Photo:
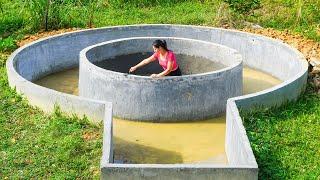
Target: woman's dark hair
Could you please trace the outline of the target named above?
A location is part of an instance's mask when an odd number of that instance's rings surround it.
[[[169,51],[167,47],[167,44],[165,40],[161,40],[160,39],[156,40],[151,44],[157,48],[161,47],[167,51]]]

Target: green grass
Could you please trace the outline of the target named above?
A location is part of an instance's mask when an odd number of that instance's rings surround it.
[[[15,50],[17,47],[16,43],[17,39],[17,37],[13,36],[13,37],[11,36],[9,37],[8,37],[0,41],[0,51],[9,52]]]
[[[90,124],[85,118],[81,119],[73,117],[66,117],[57,110],[53,115],[46,115],[41,111],[28,105],[27,101],[25,100],[13,90],[9,88],[5,68],[5,62],[7,55],[1,53],[0,60],[0,138],[0,164],[1,168],[0,173],[0,179],[31,179],[45,178],[62,179],[73,179],[77,178],[84,179],[99,178],[99,165],[101,156],[102,144],[102,126]],[[94,136],[88,139],[84,138],[86,134]]]
[[[320,179],[320,96],[314,93],[310,86],[307,91],[301,96],[297,102],[289,103],[278,108],[262,109],[252,112],[242,112],[241,115],[254,153],[259,167],[259,179]]]
[[[187,24],[204,25],[208,25],[213,22],[215,15],[216,11],[215,7],[208,4],[195,3],[189,2],[174,5],[166,6],[160,6],[139,8],[129,7],[123,8],[121,12],[117,9],[108,9],[104,10],[102,9],[95,15],[100,17],[93,22],[98,26],[112,25],[127,24],[152,23],[156,23],[160,24],[164,23],[175,24]]]

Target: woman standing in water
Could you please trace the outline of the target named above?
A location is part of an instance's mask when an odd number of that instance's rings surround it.
[[[177,63],[176,58],[173,52],[167,48],[167,45],[165,40],[155,40],[152,45],[153,45],[154,54],[148,58],[142,61],[136,65],[130,68],[129,73],[133,72],[137,69],[145,65],[146,65],[155,60],[158,60],[160,65],[162,66],[163,70],[161,73],[157,74],[152,74],[151,77],[154,78],[159,78],[165,76],[181,76],[181,72]]]

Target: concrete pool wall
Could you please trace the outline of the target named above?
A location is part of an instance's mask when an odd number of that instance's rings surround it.
[[[14,87],[28,99],[30,104],[37,106],[48,112],[52,111],[55,104],[59,105],[64,112],[75,113],[81,117],[84,113],[93,121],[104,120],[103,154],[101,162],[101,172],[102,178],[109,179],[127,178],[138,179],[147,179],[152,177],[156,179],[167,178],[184,179],[182,178],[207,179],[213,178],[220,179],[258,179],[258,167],[251,148],[239,113],[238,108],[250,108],[260,106],[275,106],[295,99],[305,90],[308,64],[301,53],[280,41],[258,35],[231,30],[205,27],[178,25],[134,25],[132,26],[121,26],[86,30],[59,35],[36,41],[20,48],[13,53],[7,62],[7,69],[10,87]],[[224,45],[238,50],[243,57],[243,64],[268,73],[284,81],[284,82],[272,88],[256,93],[229,99],[227,103],[226,138],[226,152],[229,164],[224,166],[203,164],[169,164],[165,165],[135,164],[113,164],[112,143],[112,107],[110,103],[69,95],[39,86],[31,82],[51,73],[60,71],[78,66],[79,52],[86,47],[109,40],[136,36],[164,36],[190,38],[212,42]]]
[[[135,38],[128,38],[109,41],[88,47],[80,52],[79,85],[79,95],[82,97],[113,102],[113,114],[118,117],[122,118],[142,121],[165,122],[207,119],[220,115],[225,112],[226,104],[227,99],[237,96],[242,95],[242,59],[240,54],[233,49],[220,45],[204,41],[183,38],[157,37],[139,37]],[[201,57],[209,60],[218,62],[225,65],[225,68],[215,71],[205,73],[155,79],[146,76],[130,75],[100,68],[92,63],[101,61],[122,55],[141,53],[146,53],[152,51],[152,42],[157,39],[165,39],[167,43],[176,54],[184,54],[195,57],[195,62],[197,57]],[[119,69],[126,65],[119,64]]]

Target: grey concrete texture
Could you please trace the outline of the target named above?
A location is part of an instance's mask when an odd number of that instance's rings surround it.
[[[166,122],[206,119],[212,118],[225,112],[225,106],[227,99],[237,96],[242,95],[242,59],[240,54],[236,51],[225,46],[203,41],[183,38],[159,37],[138,37],[134,38],[128,38],[109,41],[86,48],[80,52],[79,87],[79,96],[92,99],[108,101],[113,103],[113,115],[126,119],[143,121]],[[166,77],[154,79],[147,76],[128,75],[127,73],[121,73],[100,68],[92,63],[101,61],[122,55],[138,53],[146,53],[152,51],[152,42],[157,39],[163,39],[167,41],[174,53],[204,58],[222,63],[227,67],[217,71],[191,75],[186,75],[174,77]]]
[[[226,152],[228,159],[228,164],[225,168],[241,169],[250,174],[247,179],[257,179],[258,175],[257,171],[258,167],[253,154],[244,128],[239,113],[238,106],[245,109],[252,108],[259,106],[266,106],[266,107],[278,105],[288,101],[295,100],[306,87],[307,71],[308,65],[301,53],[285,44],[281,41],[258,35],[238,31],[207,27],[180,25],[134,25],[130,26],[120,26],[86,30],[58,35],[48,38],[42,39],[22,47],[17,50],[12,54],[7,62],[7,69],[10,87],[14,87],[28,99],[31,105],[39,106],[43,110],[51,112],[54,104],[63,106],[62,111],[69,113],[75,113],[79,116],[83,114],[98,114],[92,116],[91,120],[104,120],[105,124],[104,133],[103,155],[101,160],[102,178],[115,179],[119,177],[119,169],[129,172],[132,167],[138,172],[144,172],[145,168],[155,166],[152,165],[113,164],[112,124],[111,121],[112,113],[109,105],[103,112],[103,106],[98,101],[92,100],[87,102],[88,105],[84,106],[87,110],[75,111],[81,98],[65,94],[39,86],[30,82],[51,73],[78,66],[79,52],[86,47],[109,40],[123,38],[141,36],[163,36],[188,38],[202,40],[221,44],[238,50],[243,57],[243,61],[244,65],[269,73],[278,78],[284,81],[284,82],[272,88],[256,93],[229,99],[227,103],[226,138]],[[190,165],[190,174],[196,177],[198,167],[206,165]],[[183,171],[172,171],[171,177],[184,177]],[[152,171],[153,177],[161,178],[161,170]],[[207,170],[213,172],[221,169],[217,167],[212,167]],[[137,173],[136,179],[141,179],[146,175]],[[172,168],[172,165],[161,165],[161,168]],[[90,101],[94,102],[92,107],[98,107],[90,109]],[[243,169],[243,165],[251,169],[249,170]],[[238,178],[235,172],[233,177]],[[39,97],[38,94],[45,94]]]
[[[15,87],[17,91],[25,96],[28,100],[30,104],[38,107],[45,112],[49,113],[53,112],[57,105],[60,109],[60,110],[67,113],[76,115],[80,117],[88,117],[92,122],[97,123],[104,119],[106,110],[112,108],[112,103],[108,102],[90,99],[68,94],[60,92],[40,86],[31,82],[27,80],[23,77],[18,74],[14,66],[14,62],[13,58],[17,54],[19,55],[21,49],[19,49],[13,53],[7,62],[7,69],[9,84],[11,87]],[[32,69],[28,69],[28,71],[32,71]]]
[[[235,180],[240,180],[257,179],[258,168],[242,167],[230,167],[208,166],[186,165],[153,165],[155,164],[147,165],[142,165],[140,164],[136,165],[132,165],[129,167],[125,165],[118,164],[116,165],[110,165],[102,168],[102,174],[112,174],[112,176],[105,176],[100,179],[109,180],[125,180],[129,179],[134,180],[146,180],[150,179],[161,180],[187,180],[209,180],[213,179],[222,180],[228,179]]]
[[[226,129],[225,144],[225,148],[229,165],[249,165],[253,167],[257,167],[257,164],[254,156],[244,127],[236,105],[233,101],[228,100],[227,106],[226,119]]]

